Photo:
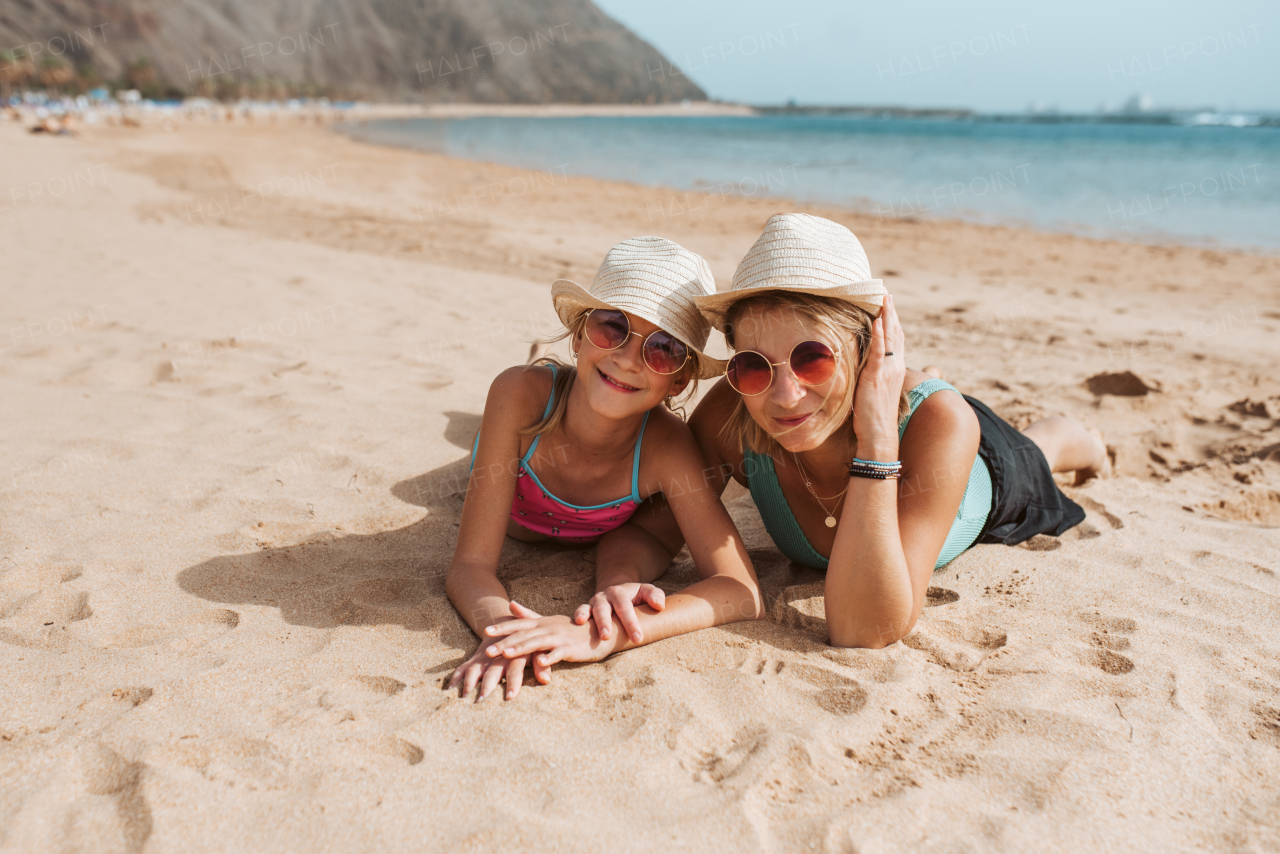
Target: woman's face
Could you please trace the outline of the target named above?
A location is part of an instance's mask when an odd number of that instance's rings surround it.
[[[620,419],[631,417],[660,405],[667,396],[678,394],[687,386],[691,377],[690,362],[681,370],[669,375],[656,373],[645,362],[641,353],[644,338],[660,328],[633,314],[625,313],[632,333],[618,349],[604,350],[594,345],[584,333],[574,335],[573,343],[577,352],[578,383],[586,393],[588,403],[592,410],[605,417]]]
[[[850,381],[850,362],[856,363],[858,355],[855,342],[839,340],[829,329],[797,311],[781,308],[749,309],[735,321],[734,342],[736,351],[755,350],[774,364],[772,383],[762,394],[741,397],[751,417],[786,450],[796,452],[811,450],[819,446],[848,419],[849,407],[841,407]],[[790,368],[788,358],[795,345],[810,340],[821,341],[837,353],[837,370],[830,380],[820,385],[809,386],[799,382]]]

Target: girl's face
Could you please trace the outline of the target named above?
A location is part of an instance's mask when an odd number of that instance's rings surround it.
[[[741,395],[750,416],[787,451],[798,452],[811,450],[819,446],[848,419],[850,408],[842,405],[851,380],[850,364],[857,362],[856,342],[837,339],[831,330],[798,312],[783,308],[749,309],[735,321],[734,342],[736,351],[755,350],[774,364],[772,382],[764,392],[753,396]],[[790,367],[788,360],[794,345],[811,340],[822,342],[838,354],[836,372],[826,383],[810,386],[799,382]]]
[[[642,351],[643,339],[660,328],[646,320],[624,311],[632,333],[618,349],[604,350],[596,347],[581,330],[573,338],[573,344],[578,353],[577,359],[578,379],[575,385],[581,385],[592,410],[602,416],[617,419],[629,418],[660,405],[665,398],[682,392],[691,379],[693,356],[680,371],[669,375],[657,374],[644,361]]]

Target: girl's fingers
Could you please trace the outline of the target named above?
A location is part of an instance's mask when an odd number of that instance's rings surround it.
[[[613,626],[613,615],[611,606],[606,597],[600,594],[592,609],[594,618],[601,638],[606,639],[611,638]]]
[[[637,617],[631,601],[624,598],[614,603],[614,614],[622,629],[632,641],[638,643],[642,640],[642,636]],[[602,640],[607,640],[612,633],[606,634],[602,628],[600,635]]]
[[[533,629],[503,638],[486,648],[486,654],[492,658],[509,657],[515,654],[513,650],[533,639],[540,639],[555,630],[549,627]]]
[[[485,629],[485,636],[490,637],[500,637],[509,635],[513,633],[530,629],[535,627],[539,624],[537,619],[516,619],[492,625]]]
[[[544,665],[549,666],[563,660],[568,651],[567,647],[560,646],[538,655],[535,661]]]
[[[474,690],[482,672],[480,664],[471,664],[467,666],[462,689],[460,696],[467,697]]]
[[[504,666],[500,664],[487,666],[482,679],[477,703],[483,700],[496,689],[504,674]]]
[[[536,656],[532,661],[535,679],[541,684],[548,684],[550,680],[550,666],[541,662]]]
[[[518,618],[527,619],[541,619],[542,615],[514,601],[510,601],[510,607],[511,613]]]
[[[643,601],[655,610],[660,611],[664,609],[665,605],[665,593],[662,589],[650,584],[647,584],[641,587],[641,594]]]
[[[530,638],[514,645],[509,646],[504,650],[504,654],[509,657],[522,656],[541,651],[550,650],[561,644],[565,643],[567,639],[557,635],[549,634]]]
[[[524,671],[528,660],[524,658],[518,658],[510,661],[506,669],[506,700],[514,699],[519,693],[523,680]]]
[[[573,618],[574,623],[578,625],[584,625],[591,617],[591,606],[586,604],[582,604],[575,611]]]

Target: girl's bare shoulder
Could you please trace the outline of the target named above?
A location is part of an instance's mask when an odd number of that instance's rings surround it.
[[[503,370],[491,383],[486,406],[486,415],[501,413],[502,420],[521,428],[540,421],[553,387],[553,372],[549,367],[540,365],[532,366],[520,365]]]

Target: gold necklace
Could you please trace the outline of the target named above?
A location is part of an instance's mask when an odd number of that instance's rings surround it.
[[[848,485],[836,496],[827,498],[826,500],[836,499],[836,503],[832,511],[828,511],[823,502],[814,489],[807,473],[797,455],[793,452],[793,458],[808,490],[826,514],[825,525],[830,528],[838,525],[834,513],[839,507],[841,501],[848,489]]]

